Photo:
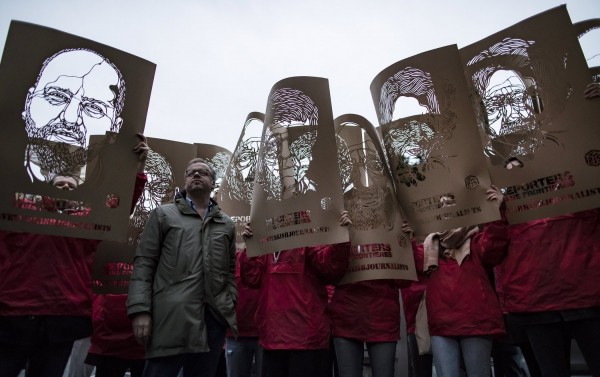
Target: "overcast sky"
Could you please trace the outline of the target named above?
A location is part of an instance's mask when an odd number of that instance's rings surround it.
[[[334,116],[350,113],[360,114],[378,126],[369,87],[374,77],[382,70],[395,62],[419,53],[451,44],[463,47],[536,14],[565,3],[573,22],[600,17],[600,0],[555,1],[551,0],[285,0],[54,0],[0,0],[0,46],[3,50],[10,21],[14,19],[51,27],[114,47],[153,62],[157,67],[145,132],[149,136],[185,142],[215,144],[233,151],[247,113],[255,111],[265,112],[267,98],[273,83],[290,76],[317,76],[329,79]],[[581,44],[590,66],[600,66],[600,30],[594,30],[582,38]]]

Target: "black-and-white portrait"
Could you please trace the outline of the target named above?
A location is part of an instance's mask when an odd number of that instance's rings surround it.
[[[147,177],[147,181],[141,196],[135,206],[133,213],[130,218],[130,229],[128,239],[129,244],[136,244],[144,229],[146,223],[150,215],[150,212],[162,204],[170,202],[174,198],[175,192],[175,183],[173,170],[170,164],[163,156],[150,148],[145,167]]]
[[[94,51],[86,49],[66,49],[57,52],[45,60],[33,85],[26,94],[24,111],[22,115],[26,130],[28,143],[25,152],[24,164],[31,181],[49,181],[57,175],[74,177],[80,183],[85,182],[85,168],[88,161],[94,158],[96,152],[89,142],[89,136],[93,134],[103,135],[107,132],[118,133],[124,120],[120,117],[125,101],[125,83],[119,69],[106,58]]]
[[[400,184],[408,186],[417,186],[419,181],[424,181],[426,177],[425,173],[436,165],[444,166],[446,158],[442,152],[445,141],[452,137],[452,132],[456,126],[456,115],[452,110],[450,106],[454,93],[453,85],[437,85],[442,89],[442,93],[437,93],[430,73],[414,67],[405,67],[396,73],[382,85],[379,103],[379,112],[380,124],[390,125],[389,130],[384,136],[384,140],[389,156],[395,156],[393,169]]]
[[[317,138],[317,128],[319,117],[318,109],[312,99],[299,90],[288,88],[283,88],[275,91],[272,95],[271,102],[273,121],[265,130],[264,143],[261,152],[263,156],[263,169],[258,169],[261,173],[260,182],[267,191],[270,199],[284,200],[295,195],[317,190],[315,180],[311,178],[308,172],[313,155],[312,148]]]
[[[564,60],[558,64],[549,57],[544,58],[544,51],[538,48],[535,41],[507,37],[495,43],[471,58],[467,63],[467,70],[470,75],[475,92],[473,98],[480,101],[475,106],[478,117],[484,151],[493,165],[501,165],[508,169],[521,168],[534,157],[536,152],[546,144],[561,145],[559,132],[551,132],[551,119],[564,109],[572,91],[571,87],[563,80],[568,63],[568,55],[564,54]]]

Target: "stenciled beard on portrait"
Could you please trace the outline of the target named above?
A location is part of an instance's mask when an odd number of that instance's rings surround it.
[[[38,180],[49,182],[56,176],[69,176],[75,178],[80,185],[89,180],[92,174],[89,169],[88,162],[95,161],[96,168],[98,168],[99,162],[98,156],[99,146],[94,146],[86,149],[63,143],[50,142],[46,140],[36,138],[28,140],[28,144],[26,149],[25,164],[28,168],[32,181]]]
[[[91,176],[88,165],[92,160],[98,169],[100,162],[98,156],[101,145],[88,146],[84,127],[60,121],[53,122],[42,127],[36,127],[28,112],[24,113],[28,138],[28,142],[25,155],[25,165],[32,181],[44,181],[49,182],[57,175],[69,176],[75,178],[80,185],[89,180]]]
[[[388,231],[392,230],[394,226],[394,219],[393,206],[389,206],[390,200],[395,200],[391,196],[386,186],[382,187],[373,185],[369,187],[358,184],[344,194],[344,200],[347,206],[350,217],[353,219],[353,229],[364,231],[374,229],[382,228]]]

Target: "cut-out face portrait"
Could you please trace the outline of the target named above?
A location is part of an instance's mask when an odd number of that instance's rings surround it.
[[[173,199],[175,192],[175,185],[173,171],[171,166],[167,160],[160,154],[150,148],[146,161],[145,167],[147,178],[147,182],[141,196],[136,204],[132,215],[130,219],[130,229],[128,241],[131,245],[135,241],[137,242],[143,231],[146,223],[150,216],[150,212],[162,204],[169,202]]]
[[[211,158],[207,158],[207,162],[211,165],[215,172],[216,176],[215,185],[211,193],[211,197],[216,197],[219,189],[224,178],[229,164],[231,160],[230,154],[225,152],[218,152]]]
[[[25,165],[31,181],[49,181],[56,175],[72,176],[82,184],[84,180],[83,171],[86,164],[98,153],[89,146],[89,135],[119,132],[123,122],[120,116],[125,101],[125,85],[121,73],[114,64],[96,52],[85,49],[68,49],[56,53],[44,62],[34,85],[27,93],[23,115],[28,141],[25,153]]]
[[[406,67],[387,80],[381,89],[379,108],[381,124],[394,124],[384,136],[385,144],[391,157],[396,156],[397,160],[393,167],[400,183],[410,187],[426,179],[425,172],[436,164],[444,165],[444,158],[441,154],[441,148],[446,140],[450,138],[456,122],[456,114],[449,109],[449,102],[453,100],[454,88],[450,85],[446,85],[441,96],[436,94],[430,73],[416,68]]]
[[[240,201],[249,205],[251,204],[253,188],[256,175],[256,167],[257,159],[260,148],[261,135],[263,126],[263,122],[257,119],[251,119],[244,125],[243,134],[233,154],[231,164],[230,172],[227,178],[229,199]]]
[[[311,98],[296,89],[285,88],[275,91],[271,99],[271,103],[273,114],[273,123],[266,128],[264,145],[261,151],[264,166],[261,170],[261,183],[268,193],[269,199],[286,199],[298,194],[303,194],[310,191],[316,191],[316,183],[308,174],[310,163],[312,159],[312,148],[317,138],[318,110]]]
[[[552,112],[556,113],[561,111],[570,95],[570,90],[567,86],[560,88],[562,74],[557,68],[564,70],[567,65],[566,55],[560,67],[548,63],[551,59],[542,59],[534,41],[512,38],[505,38],[472,58],[467,65],[476,94],[475,98],[479,98],[480,102],[476,107],[484,150],[493,165],[501,165],[508,169],[524,167],[526,161],[532,159],[535,153],[547,140],[558,144],[557,137],[543,129]],[[557,94],[563,98],[552,98]]]
[[[391,196],[392,191],[388,184],[388,177],[385,171],[385,163],[380,158],[376,147],[366,133],[362,142],[349,144],[339,135],[345,127],[354,128],[359,127],[348,124],[342,124],[337,130],[338,153],[344,187],[344,199],[345,205],[353,222],[352,227],[357,230],[368,230],[383,227],[387,229],[392,229],[394,225],[394,208],[388,204],[394,200]]]

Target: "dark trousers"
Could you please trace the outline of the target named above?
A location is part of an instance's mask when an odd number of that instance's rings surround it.
[[[67,364],[75,340],[89,336],[91,332],[91,321],[89,317],[64,316],[7,316],[0,318],[0,377],[13,377],[18,375],[21,370],[25,369],[27,377],[61,377]]]
[[[231,337],[226,339],[226,353],[225,353],[228,377],[249,377],[253,376],[253,370],[255,366],[257,371],[261,371],[262,359],[262,349],[258,343],[258,337],[239,337],[235,339]],[[258,375],[255,372],[254,376]]]
[[[96,367],[95,377],[123,377],[129,369],[131,377],[142,377],[145,365],[145,360],[129,360],[112,357],[107,358],[103,358],[102,362],[98,363]]]
[[[331,375],[331,369],[327,370],[331,365],[327,363],[330,357],[329,350],[324,349],[322,350],[264,350],[263,355],[263,366],[262,377],[295,377],[318,376]]]
[[[542,376],[547,377],[557,377],[570,376],[570,346],[571,338],[575,339],[593,376],[600,376],[600,317],[570,321],[565,321],[542,324],[530,324],[526,326],[526,332]]]
[[[0,377],[14,377],[18,376],[21,370],[26,369],[26,377],[61,377],[67,364],[71,351],[73,345],[73,341],[64,341],[66,342],[27,344],[28,345],[0,343]]]
[[[494,341],[492,348],[492,352],[494,376],[499,377],[528,377],[529,375],[526,362],[519,346],[498,341]]]
[[[408,347],[409,369],[409,376],[414,377],[431,377],[433,368],[433,358],[432,354],[419,355],[419,351],[415,334],[408,334]]]
[[[159,357],[147,359],[143,377],[177,377],[180,369],[183,369],[183,377],[215,377],[219,363],[220,358],[222,355],[226,332],[226,326],[216,319],[214,317],[208,309],[204,311],[207,330],[207,341],[210,351],[198,353],[189,353],[163,357]]]

